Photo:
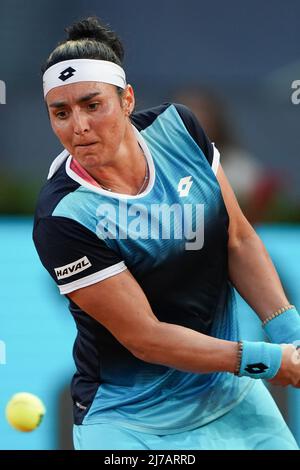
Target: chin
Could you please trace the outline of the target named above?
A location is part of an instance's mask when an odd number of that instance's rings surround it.
[[[102,163],[98,160],[100,159],[94,155],[87,155],[81,158],[82,164],[86,168],[92,168],[97,167]]]
[[[73,155],[76,159],[83,167],[87,168],[91,168],[99,165],[99,157],[98,157],[94,154],[90,153],[90,154],[87,153],[84,155],[81,154]]]

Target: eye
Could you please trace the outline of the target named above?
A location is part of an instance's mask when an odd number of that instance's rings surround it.
[[[67,112],[65,111],[60,111],[56,113],[55,112],[55,116],[59,119],[66,119],[67,115]]]
[[[94,103],[89,103],[88,105],[88,109],[92,111],[98,110],[97,109],[99,105],[99,103],[97,102],[92,102]]]

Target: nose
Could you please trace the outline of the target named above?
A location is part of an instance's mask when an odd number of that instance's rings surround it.
[[[74,133],[77,135],[81,135],[87,133],[89,130],[88,116],[84,116],[84,113],[80,111],[77,111],[73,112],[73,119]]]

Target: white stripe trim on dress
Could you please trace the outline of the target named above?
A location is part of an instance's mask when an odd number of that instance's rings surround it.
[[[217,174],[218,166],[219,168],[220,158],[220,153],[218,149],[216,148],[214,143],[212,143],[214,151],[212,165],[212,169],[215,175]]]
[[[120,273],[127,269],[126,264],[122,261],[102,270],[67,284],[62,285],[58,285],[59,290],[61,295],[67,294],[75,290],[91,285]]]

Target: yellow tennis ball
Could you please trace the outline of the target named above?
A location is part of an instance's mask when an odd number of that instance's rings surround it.
[[[16,394],[12,396],[7,405],[5,411],[7,420],[12,427],[20,431],[27,432],[32,431],[37,428],[40,424],[46,411],[45,407],[43,403],[37,396],[30,393],[22,392]]]

